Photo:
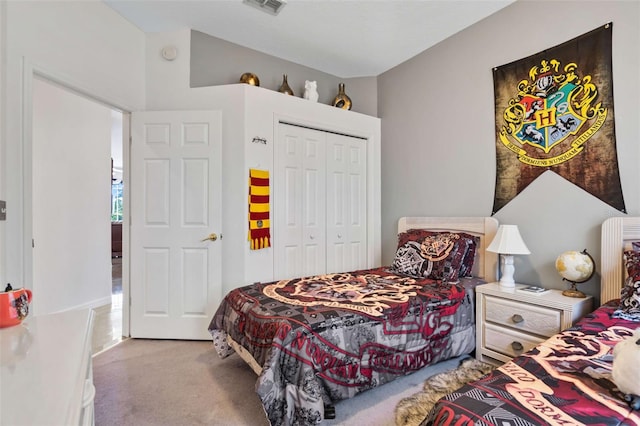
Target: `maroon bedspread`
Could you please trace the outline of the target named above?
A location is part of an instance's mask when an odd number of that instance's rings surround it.
[[[383,268],[255,284],[231,291],[225,298],[212,320],[209,328],[219,354],[224,357],[230,353],[224,342],[227,335],[246,349],[262,368],[255,388],[272,425],[320,423],[324,416],[324,406],[416,371],[427,365],[472,351],[475,347],[473,287],[398,276]]]
[[[584,318],[575,326],[554,336],[530,351],[514,359],[483,378],[463,387],[440,400],[422,423],[426,425],[536,425],[544,424],[559,425],[640,425],[640,414],[630,410],[611,378],[612,350],[616,343],[632,334],[638,323],[612,318],[614,305],[605,305]]]

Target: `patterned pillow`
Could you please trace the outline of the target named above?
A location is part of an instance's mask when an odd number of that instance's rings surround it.
[[[462,263],[458,275],[460,277],[472,276],[471,275],[474,264],[477,247],[480,245],[480,237],[462,232],[432,231],[421,229],[411,229],[398,235],[398,248],[401,247],[410,241],[414,241],[421,242],[427,237],[440,234],[449,234],[459,236],[460,239],[465,239],[466,250],[463,256]]]
[[[437,280],[456,281],[459,277],[470,273],[475,255],[477,240],[473,235],[463,233],[441,232],[411,229],[399,235],[398,246],[391,269],[395,272],[416,278],[428,278]]]
[[[640,251],[635,251],[629,250],[624,252],[624,257],[628,275],[625,281],[625,284],[621,292],[620,307],[612,314],[616,318],[621,318],[633,321],[640,321]]]

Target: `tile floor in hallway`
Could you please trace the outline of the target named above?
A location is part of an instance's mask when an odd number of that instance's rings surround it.
[[[122,279],[121,258],[114,258],[112,261],[112,277],[113,283],[112,304],[95,308],[92,348],[92,352],[94,355],[118,343],[122,340],[122,306],[123,302],[122,291]]]

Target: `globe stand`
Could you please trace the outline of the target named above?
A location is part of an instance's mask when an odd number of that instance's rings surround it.
[[[562,280],[567,281],[571,283],[571,288],[563,291],[562,295],[569,297],[580,298],[586,298],[586,294],[579,290],[578,290],[576,286],[577,282],[571,281],[564,279]]]

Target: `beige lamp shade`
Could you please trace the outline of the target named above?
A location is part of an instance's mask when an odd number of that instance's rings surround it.
[[[531,253],[525,244],[519,232],[517,225],[500,225],[494,238],[487,249],[489,251],[501,254],[502,265],[501,266],[502,274],[500,278],[500,286],[506,288],[515,288],[514,274],[515,270],[513,255],[526,255]]]
[[[502,254],[513,254],[526,255],[531,253],[525,244],[519,232],[517,225],[500,225],[494,238],[487,249],[489,251]]]

